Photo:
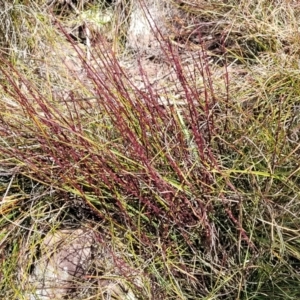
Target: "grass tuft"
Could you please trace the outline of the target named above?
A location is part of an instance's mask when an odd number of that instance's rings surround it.
[[[166,24],[172,31],[169,39],[158,31],[161,59],[135,54],[135,73],[117,53],[110,40],[97,36],[96,47],[81,46],[66,29],[62,20],[54,29],[44,23],[44,33],[53,30],[58,37],[50,41],[52,54],[45,58],[37,49],[40,64],[27,59],[38,68],[33,69],[20,59],[17,64],[2,54],[0,68],[1,83],[0,116],[0,189],[1,193],[0,218],[1,297],[22,300],[34,264],[46,235],[64,228],[91,227],[98,235],[100,245],[109,244],[107,251],[117,275],[94,262],[85,278],[90,284],[88,289],[83,281],[78,283],[72,297],[77,299],[99,299],[103,291],[97,285],[100,279],[110,283],[113,275],[139,299],[298,299],[300,279],[299,214],[299,86],[297,23],[300,9],[291,1],[280,2],[259,0],[249,3],[242,1],[207,1],[203,3],[170,1],[179,11],[178,18]],[[168,75],[157,86],[151,76],[150,67],[168,65]],[[18,49],[22,49],[22,35],[15,40]],[[63,49],[69,53],[66,59]]]

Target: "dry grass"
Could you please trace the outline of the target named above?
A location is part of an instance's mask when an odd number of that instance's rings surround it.
[[[143,299],[298,299],[300,279],[299,268],[300,257],[299,234],[299,97],[300,96],[298,38],[299,7],[292,1],[213,1],[171,1],[190,17],[176,19],[169,39],[161,43],[164,58],[174,69],[174,85],[171,92],[154,90],[147,76],[147,66],[139,64],[139,70],[145,89],[141,91],[120,65],[118,59],[109,47],[103,47],[90,53],[90,60],[86,60],[86,52],[79,49],[75,42],[56,33],[64,28],[57,26],[55,34],[65,45],[76,50],[76,66],[65,61],[59,48],[56,61],[52,61],[50,56],[35,64],[44,72],[37,72],[18,60],[15,65],[6,58],[1,58],[0,143],[0,189],[2,194],[0,227],[1,245],[1,297],[20,300],[23,292],[17,272],[20,249],[25,245],[33,261],[37,246],[47,232],[83,223],[106,232],[115,251],[122,254],[122,259],[145,275],[143,290],[132,281],[132,290]],[[168,105],[161,103],[160,95],[167,95]],[[44,21],[44,33],[54,30]],[[175,95],[181,95],[180,104],[174,104]],[[190,53],[188,68],[183,53]],[[14,44],[22,47],[21,34]],[[130,278],[128,269],[124,269],[123,278]],[[55,48],[57,40],[52,38],[50,45]],[[35,57],[43,57],[37,47]],[[80,299],[87,299],[88,295],[83,293]]]

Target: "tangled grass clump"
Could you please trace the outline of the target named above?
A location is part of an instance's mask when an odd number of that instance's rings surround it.
[[[300,281],[299,210],[299,103],[300,87],[297,48],[300,42],[293,36],[298,12],[293,3],[272,1],[272,6],[266,5],[267,1],[259,0],[252,3],[230,1],[230,9],[219,6],[219,1],[210,1],[211,7],[220,7],[219,11],[203,10],[191,1],[185,1],[190,13],[212,26],[211,17],[219,15],[214,27],[223,37],[217,43],[223,53],[213,53],[223,63],[214,65],[209,59],[211,49],[205,49],[205,43],[200,43],[201,48],[189,55],[189,68],[179,46],[169,41],[160,42],[166,60],[175,74],[172,94],[165,90],[157,91],[150,82],[146,68],[139,59],[139,76],[143,79],[144,90],[140,89],[125,71],[114,52],[107,47],[96,49],[92,54],[93,64],[82,55],[74,41],[66,35],[83,66],[85,79],[73,73],[70,77],[62,76],[68,84],[68,93],[54,93],[50,75],[47,81],[34,80],[35,73],[28,74],[2,57],[0,66],[1,76],[0,123],[0,168],[2,199],[0,210],[1,250],[1,296],[12,299],[21,299],[22,291],[18,286],[18,254],[26,239],[28,251],[34,253],[37,243],[34,233],[45,233],[71,223],[87,222],[95,226],[101,221],[101,228],[109,233],[113,245],[127,245],[121,249],[137,269],[141,269],[152,281],[147,283],[147,295],[133,283],[132,287],[142,299],[298,299]],[[223,27],[231,17],[232,23]],[[215,76],[216,69],[222,76]],[[236,41],[234,45],[225,41]],[[182,98],[176,102],[177,94]]]

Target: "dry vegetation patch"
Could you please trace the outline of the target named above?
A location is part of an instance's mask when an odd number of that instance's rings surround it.
[[[299,7],[295,1],[149,1],[124,1],[115,2],[103,1],[61,1],[43,2],[38,6],[33,1],[4,1],[0,30],[4,37],[1,41],[0,158],[0,225],[1,297],[9,299],[27,299],[36,293],[25,283],[35,284],[32,279],[43,271],[49,275],[53,269],[42,262],[44,257],[56,258],[66,249],[64,245],[56,251],[45,251],[48,237],[88,227],[96,244],[103,245],[96,251],[89,240],[86,244],[91,263],[76,282],[75,299],[124,298],[124,291],[129,299],[298,299],[300,249],[299,244],[299,83]],[[62,290],[61,299],[66,292],[64,279],[60,279],[58,288]],[[40,297],[44,290],[37,284],[40,279],[35,283]],[[74,274],[60,272],[60,276]],[[17,31],[22,27],[26,34]]]

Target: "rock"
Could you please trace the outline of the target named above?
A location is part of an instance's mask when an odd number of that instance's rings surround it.
[[[39,259],[35,264],[33,272],[30,276],[29,281],[32,286],[36,291],[28,294],[30,300],[35,300],[62,299],[68,292],[72,288],[76,287],[78,279],[82,278],[87,272],[92,256],[92,246],[94,242],[94,235],[92,231],[88,231],[85,229],[78,229],[74,230],[61,230],[54,233],[49,233],[45,238],[41,246],[41,254]]]
[[[150,55],[156,55],[160,54],[161,50],[160,43],[162,36],[166,34],[165,13],[163,8],[164,6],[164,1],[149,0],[145,6],[142,1],[134,1],[132,11],[130,15],[130,19],[129,28],[127,34],[127,48],[136,52],[143,53]]]
[[[142,283],[148,280],[140,275],[140,273],[130,267],[123,255],[127,255],[123,244],[120,249],[115,252],[109,241],[103,240],[99,238],[99,234],[91,229],[86,228],[66,229],[48,233],[40,245],[39,255],[33,253],[32,245],[26,248],[30,247],[31,255],[38,258],[33,263],[33,269],[29,267],[31,259],[21,253],[20,269],[19,274],[20,282],[24,291],[24,299],[29,300],[51,300],[74,299],[72,295],[76,295],[76,299],[86,299],[88,295],[102,295],[102,299],[112,299],[133,300],[137,299],[132,289],[132,285],[137,286],[140,291],[145,289]],[[33,271],[28,275],[29,269]],[[29,251],[24,249],[24,253]]]

